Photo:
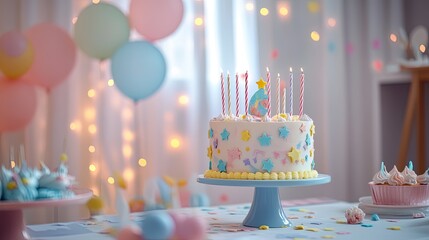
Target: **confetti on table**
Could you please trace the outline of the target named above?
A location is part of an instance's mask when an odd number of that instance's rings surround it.
[[[373,225],[369,224],[361,224],[362,227],[373,227]]]
[[[424,218],[425,216],[426,215],[422,212],[416,212],[418,213],[413,213],[413,218]]]
[[[290,219],[299,219],[299,217],[294,215],[292,215],[287,217]]]
[[[388,219],[385,221],[390,222],[398,222],[398,220],[392,219]]]
[[[305,230],[313,232],[317,232],[321,230],[317,228],[306,228]]]
[[[347,235],[352,233],[349,232],[336,232],[336,234],[341,235]]]
[[[322,236],[321,237],[321,238],[326,239],[332,239],[335,237],[332,235],[324,235]]]
[[[298,225],[293,228],[296,230],[303,230],[306,228],[302,225]]]
[[[380,219],[378,215],[379,214],[372,214],[371,216],[371,220],[374,221],[379,221]]]
[[[314,218],[314,216],[308,215],[303,217],[309,219],[311,218]]]
[[[323,228],[324,231],[334,231],[334,228]]]
[[[401,230],[401,227],[399,226],[391,226],[393,227],[389,227],[386,229],[393,230]]]
[[[262,225],[258,228],[261,230],[268,230],[269,228],[270,227],[266,225]]]
[[[322,225],[324,223],[318,222],[313,222],[309,224],[316,225]]]
[[[337,220],[336,223],[339,224],[345,224],[348,222],[344,220]]]

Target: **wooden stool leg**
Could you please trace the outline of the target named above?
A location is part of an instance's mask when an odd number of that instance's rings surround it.
[[[418,87],[419,82],[413,74],[413,78],[410,87],[407,106],[406,113],[404,119],[401,140],[400,144],[399,155],[396,164],[399,169],[403,169],[405,167],[408,150],[411,131],[412,122],[416,104],[419,85]]]
[[[425,145],[426,147],[425,140],[425,101],[424,86],[424,82],[420,81],[419,80],[418,90],[417,113],[417,132],[416,130],[417,138],[417,155],[418,165],[416,170],[420,174],[424,172],[426,167],[425,160]]]

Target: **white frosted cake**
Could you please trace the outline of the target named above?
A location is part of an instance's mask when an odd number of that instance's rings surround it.
[[[209,144],[206,152],[209,159],[209,169],[205,173],[205,177],[210,178],[270,180],[301,179],[317,177],[318,173],[314,168],[314,142],[315,126],[311,118],[304,114],[291,117],[285,113],[279,113],[271,118],[267,114],[267,93],[265,87],[259,89],[252,98],[248,109],[251,114],[244,114],[238,117],[222,115],[209,121],[209,128],[208,132]],[[262,100],[258,102],[257,98],[258,94]]]

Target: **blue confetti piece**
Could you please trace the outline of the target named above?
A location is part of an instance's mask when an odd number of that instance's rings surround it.
[[[371,220],[374,221],[379,221],[380,219],[378,215],[376,214],[372,214],[371,216]]]
[[[288,210],[290,211],[294,211],[299,212],[300,210],[296,208],[292,208]]]
[[[316,225],[322,225],[324,223],[318,222],[313,222],[309,224]]]
[[[369,224],[361,224],[362,227],[373,227],[373,225]]]

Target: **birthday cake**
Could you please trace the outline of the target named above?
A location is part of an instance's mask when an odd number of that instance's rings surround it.
[[[221,78],[222,92],[222,115],[210,120],[208,133],[209,143],[207,150],[207,155],[209,159],[209,169],[203,175],[207,178],[238,179],[247,180],[281,180],[315,178],[318,174],[314,167],[314,142],[315,126],[311,118],[302,112],[302,99],[300,103],[300,114],[294,116],[292,108],[286,114],[286,100],[283,96],[283,111],[280,111],[280,100],[278,102],[277,115],[271,116],[270,87],[269,73],[266,81],[260,79],[257,83],[259,88],[248,103],[247,98],[247,72],[244,77],[246,86],[245,93],[245,113],[241,115],[237,111],[235,115],[230,114],[230,95],[228,99],[228,111],[225,111],[224,103],[223,78]],[[228,93],[230,90],[230,84],[228,75]],[[236,99],[240,95],[237,90]],[[278,98],[280,99],[280,91],[278,91]]]
[[[408,166],[405,167],[401,173],[395,165],[389,173],[387,171],[383,161],[381,165],[380,171],[375,174],[373,178],[373,181],[369,182],[373,203],[377,205],[420,205],[429,203],[429,175],[428,173],[429,169],[419,176],[414,171],[412,162],[410,161]]]
[[[22,160],[18,166],[14,166],[10,169],[4,166],[0,167],[2,168],[0,175],[0,199],[4,201],[31,201],[49,199],[61,199],[74,196],[74,193],[71,188],[75,182],[75,178],[68,174],[68,169],[65,163],[67,156],[63,154],[61,157],[61,162],[56,171],[52,171],[43,163],[41,163],[41,169],[33,168],[28,167],[26,161]]]

